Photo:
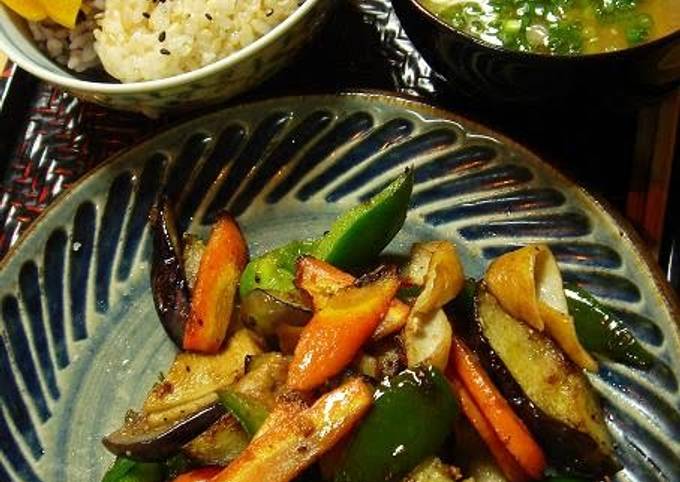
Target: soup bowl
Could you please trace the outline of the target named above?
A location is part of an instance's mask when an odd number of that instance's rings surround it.
[[[616,51],[578,55],[560,55],[515,51],[491,44],[446,23],[416,0],[392,0],[395,11],[409,37],[428,63],[443,76],[456,91],[489,102],[533,103],[572,98],[631,102],[635,104],[652,100],[680,85],[680,30],[646,43]]]
[[[16,64],[35,76],[66,91],[79,98],[114,109],[141,112],[153,117],[165,112],[197,108],[227,100],[258,85],[292,62],[301,49],[311,43],[336,4],[336,0],[304,0],[292,14],[270,31],[248,45],[213,63],[192,71],[157,80],[123,83],[112,81],[86,78],[69,70],[53,61],[34,42],[26,21],[0,3],[0,50],[5,52]]]

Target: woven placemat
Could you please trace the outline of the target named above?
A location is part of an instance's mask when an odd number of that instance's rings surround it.
[[[31,222],[61,193],[88,171],[108,157],[134,144],[157,126],[144,117],[111,111],[94,105],[82,102],[45,84],[39,84],[30,101],[30,107],[21,120],[24,127],[18,141],[13,147],[5,169],[3,182],[0,188],[0,257],[4,254]]]

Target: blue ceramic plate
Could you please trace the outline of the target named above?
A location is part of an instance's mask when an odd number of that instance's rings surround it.
[[[156,192],[162,188],[181,200],[181,226],[204,234],[215,214],[225,206],[239,216],[254,255],[290,239],[319,235],[339,212],[373,193],[408,166],[415,166],[417,182],[406,227],[389,249],[403,252],[415,240],[449,238],[457,244],[469,274],[479,276],[490,259],[507,250],[529,242],[548,241],[558,257],[566,279],[580,283],[617,310],[658,361],[649,373],[606,362],[592,382],[605,399],[608,421],[625,468],[619,480],[680,480],[679,346],[676,303],[632,233],[613,218],[602,205],[518,145],[478,125],[418,103],[381,95],[351,95],[291,98],[233,108],[186,123],[135,148],[105,164],[67,193],[46,213],[1,266],[0,277],[0,480],[51,481],[97,481],[112,459],[99,443],[100,437],[118,425],[128,407],[138,406],[161,370],[168,368],[175,350],[157,321],[149,290],[149,236],[145,217]]]

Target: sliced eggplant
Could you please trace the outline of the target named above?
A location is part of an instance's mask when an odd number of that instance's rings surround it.
[[[222,350],[217,355],[207,355],[195,353],[181,352],[177,355],[171,367],[162,381],[154,386],[144,404],[144,412],[170,418],[166,413],[176,408],[180,408],[192,402],[202,403],[215,401],[216,396],[213,392],[231,385],[245,374],[245,361],[263,352],[250,330],[242,329],[232,335]]]
[[[183,237],[183,260],[185,273],[190,291],[194,288],[198,274],[200,263],[206,248],[205,242],[192,234],[185,233]]]
[[[155,307],[161,323],[171,340],[180,348],[182,347],[186,324],[191,311],[191,296],[184,269],[181,240],[178,232],[173,209],[166,197],[161,196],[149,215],[150,226],[153,236],[153,249],[151,265],[151,286]]]
[[[233,386],[234,390],[257,400],[271,410],[277,404],[277,399],[286,389],[285,385],[288,371],[289,359],[281,354],[274,352],[270,352],[253,357],[250,362],[246,374]]]
[[[143,415],[128,423],[122,428],[108,435],[103,439],[103,443],[108,450],[116,455],[142,462],[162,461],[181,450],[182,446],[201,434],[225,414],[225,408],[219,403],[214,403],[181,420],[174,421],[166,425],[156,426],[150,426]]]
[[[190,442],[182,449],[184,454],[199,464],[204,465],[226,465],[236,458],[247,446],[250,439],[241,426],[238,420],[230,414],[226,414],[204,432]]]
[[[459,318],[458,326],[463,337],[479,358],[497,386],[543,447],[552,466],[562,473],[592,477],[600,477],[617,472],[621,468],[614,458],[612,441],[606,427],[597,397],[581,370],[573,364],[551,339],[506,313],[496,299],[486,288],[484,284],[479,284],[476,292],[474,318],[465,322]]]
[[[241,301],[241,307],[240,311],[244,324],[267,338],[276,336],[278,327],[282,325],[301,326],[307,323],[312,315],[311,308],[303,303],[302,299],[295,298],[293,293],[273,292],[257,289],[247,294]]]
[[[237,419],[230,413],[223,417],[207,430],[184,447],[183,452],[193,460],[201,464],[214,465],[226,465],[234,459],[245,449],[250,439]],[[253,357],[249,364],[247,373],[236,383],[232,387],[232,391],[251,397],[269,409],[273,409],[277,398],[284,392],[288,366],[288,360],[283,356],[277,353],[267,353]]]

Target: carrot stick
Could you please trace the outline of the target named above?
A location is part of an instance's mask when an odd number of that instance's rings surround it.
[[[276,332],[279,342],[279,346],[282,353],[286,355],[290,355],[293,354],[303,331],[303,327],[294,326],[286,324],[282,324],[278,326]]]
[[[280,402],[276,405],[252,439],[254,440],[264,435],[272,430],[276,430],[279,425],[285,424],[299,416],[300,413],[309,408],[302,400],[293,400]]]
[[[297,261],[295,283],[297,287],[307,292],[312,298],[315,308],[319,308],[328,301],[328,298],[344,287],[350,286],[356,280],[353,276],[319,259],[309,256],[304,256]]]
[[[505,447],[504,443],[499,439],[495,432],[493,427],[484,416],[473,400],[471,395],[458,379],[451,377],[450,382],[454,390],[458,397],[459,403],[463,412],[486,445],[503,473],[507,477],[510,482],[523,482],[529,480],[529,477],[512,455]]]
[[[245,240],[236,221],[230,215],[222,215],[213,228],[201,260],[196,282],[192,295],[191,312],[186,325],[183,346],[185,350],[213,353],[218,351],[225,338],[232,314],[236,292],[240,275],[247,261],[248,253]]]
[[[339,291],[329,299],[325,306],[316,312],[304,329],[295,350],[294,356],[290,366],[287,383],[290,388],[300,390],[310,390],[324,383],[331,377],[339,373],[350,364],[362,346],[371,336],[386,313],[399,286],[399,281],[395,271],[391,269],[375,281],[363,286],[350,286]]]
[[[450,360],[450,368],[468,391],[478,407],[493,428],[496,434],[526,473],[534,479],[542,478],[546,463],[545,457],[541,448],[534,439],[524,424],[514,412],[490,379],[474,355],[461,340],[454,336]]]
[[[211,482],[287,482],[293,479],[337,444],[360,420],[372,404],[372,391],[367,384],[359,379],[353,379],[322,397],[309,408],[289,418],[283,418],[276,425],[270,424],[268,429],[262,430],[244,451],[226,468],[211,480]]]
[[[306,256],[298,260],[295,285],[306,292],[311,296],[315,308],[319,308],[327,302],[329,297],[341,289],[349,286],[356,280],[353,276],[340,270],[325,262],[310,256]],[[410,306],[395,298],[390,305],[389,310],[372,335],[372,339],[378,340],[397,332],[404,327],[410,311]]]
[[[209,467],[204,467],[187,472],[180,475],[177,478],[173,479],[173,482],[208,482],[223,469],[219,467],[211,466]]]

